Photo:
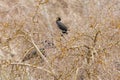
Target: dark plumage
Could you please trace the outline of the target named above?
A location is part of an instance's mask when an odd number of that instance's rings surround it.
[[[56,23],[60,30],[61,28],[62,32],[62,33],[66,33],[67,35],[67,30],[68,30],[66,26],[61,22],[61,18],[59,16],[56,21]]]

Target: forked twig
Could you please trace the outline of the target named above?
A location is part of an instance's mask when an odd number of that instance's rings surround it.
[[[31,39],[31,42],[34,46],[38,52],[39,54],[37,55],[40,55],[47,64],[50,69],[50,70],[52,74],[55,78],[57,77],[55,71],[54,70],[50,65],[49,61],[47,59],[42,53],[34,42],[34,41],[30,35]]]

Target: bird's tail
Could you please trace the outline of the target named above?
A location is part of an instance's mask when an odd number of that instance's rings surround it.
[[[63,34],[68,34],[68,32],[66,31],[62,31]]]

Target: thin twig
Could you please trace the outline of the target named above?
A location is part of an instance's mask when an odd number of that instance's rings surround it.
[[[75,75],[74,80],[77,80],[78,73],[79,69],[79,66],[76,70],[76,71]]]
[[[50,74],[52,74],[51,71],[48,70],[42,67],[39,67],[32,65],[24,63],[12,63],[9,65],[16,65],[27,66],[39,69],[49,73]]]
[[[95,34],[94,41],[94,47],[96,45],[98,34],[101,32],[99,31]]]
[[[26,53],[25,53],[21,62],[23,61],[23,60],[26,56],[26,54],[27,56],[29,52],[33,49],[35,48],[33,47],[32,46],[29,50],[28,49]]]

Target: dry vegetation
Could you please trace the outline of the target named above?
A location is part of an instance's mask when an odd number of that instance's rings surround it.
[[[0,0],[0,80],[120,80],[120,0]],[[58,16],[62,18],[62,22],[68,26],[69,30],[67,35],[61,36],[61,32],[56,26],[55,20]]]

